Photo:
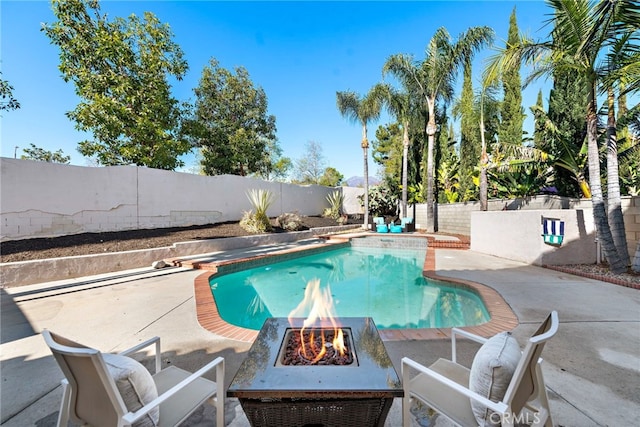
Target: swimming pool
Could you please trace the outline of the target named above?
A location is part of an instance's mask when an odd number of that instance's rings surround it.
[[[256,266],[249,263],[246,269],[227,273],[223,270],[210,278],[210,286],[220,315],[227,323],[248,329],[259,330],[268,317],[286,317],[302,301],[307,282],[318,279],[323,287],[330,287],[336,315],[340,317],[372,317],[380,329],[434,328],[477,325],[488,321],[490,316],[479,295],[473,290],[427,279],[422,274],[426,250],[370,247],[347,246],[323,251],[294,259],[270,260],[269,264]]]

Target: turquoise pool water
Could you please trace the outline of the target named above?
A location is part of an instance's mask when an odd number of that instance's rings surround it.
[[[479,296],[471,290],[428,280],[421,276],[426,250],[389,249],[358,247],[344,247],[337,249],[226,274],[214,275],[209,282],[221,316],[228,323],[250,329],[259,330],[267,317],[286,317],[302,301],[307,282],[316,279],[320,280],[321,287],[330,287],[335,313],[338,317],[372,317],[379,329],[429,328],[467,326],[483,323],[489,320],[488,312]]]

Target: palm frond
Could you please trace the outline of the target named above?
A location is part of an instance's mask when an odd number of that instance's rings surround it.
[[[378,119],[381,113],[382,105],[382,100],[379,95],[376,91],[376,87],[374,85],[369,91],[362,99],[360,103],[359,116],[361,124],[366,125],[367,122],[373,121]]]
[[[402,54],[397,54],[389,57],[384,64],[382,70],[383,78],[390,74],[398,79],[404,87],[408,88],[417,86],[417,92],[424,95],[424,88],[422,85],[423,78],[419,74],[421,70],[419,63],[414,60],[412,55]]]
[[[617,123],[618,128],[631,127],[635,132],[640,134],[640,104],[637,104],[628,110],[627,110],[625,114],[618,118]]]
[[[630,158],[635,155],[640,154],[640,140],[637,140],[637,141],[628,147],[618,152],[618,157],[620,161],[626,160]]]
[[[336,93],[337,107],[341,115],[353,122],[357,122],[360,120],[359,115],[359,104],[360,104],[358,95],[352,91],[340,91]]]
[[[610,87],[620,90],[621,95],[637,92],[640,87],[640,31],[628,31],[620,34],[616,40],[609,47],[603,65],[598,68],[597,72],[601,81],[600,91],[603,93]]]

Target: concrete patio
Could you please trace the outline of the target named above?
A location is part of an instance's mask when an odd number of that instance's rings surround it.
[[[194,280],[202,271],[177,268],[154,269],[146,268],[72,280],[2,289],[1,334],[0,358],[1,366],[1,421],[3,426],[55,426],[61,395],[60,381],[62,374],[39,333],[44,328],[107,352],[116,352],[156,335],[162,338],[163,362],[193,370],[218,355],[226,359],[225,385],[229,384],[251,344],[220,337],[202,328],[196,318],[194,298]],[[436,271],[443,276],[471,280],[491,287],[501,294],[516,314],[520,323],[513,333],[521,345],[550,311],[557,310],[561,321],[559,332],[545,348],[543,369],[551,402],[552,415],[556,426],[615,426],[636,425],[640,415],[640,291],[465,250],[437,249],[436,254]],[[396,368],[400,373],[400,358],[407,356],[425,364],[450,355],[449,340],[413,340],[409,341],[390,341],[385,344]],[[225,412],[226,425],[238,427],[249,425],[237,400],[228,399]],[[215,409],[206,405],[185,423],[191,426],[215,425]],[[400,400],[396,399],[385,426],[401,426]],[[477,347],[464,342],[461,360],[470,364]],[[419,418],[414,425],[423,425],[426,420]]]

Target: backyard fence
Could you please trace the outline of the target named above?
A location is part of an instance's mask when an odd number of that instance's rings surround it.
[[[328,206],[327,195],[340,190],[344,196],[343,209],[346,214],[362,214],[358,197],[364,193],[362,188],[344,187],[304,186],[229,175],[205,176],[131,166],[83,167],[0,157],[1,230],[0,241],[57,236],[90,232],[104,232],[136,229],[178,227],[240,220],[244,212],[253,209],[246,194],[250,189],[263,189],[273,192],[275,201],[267,213],[271,217],[293,212],[307,216],[321,215]],[[577,211],[568,215],[566,243],[581,253],[595,254],[595,233],[593,227],[591,201],[547,195],[515,200],[489,200],[489,212],[480,212],[479,202],[471,202],[436,205],[437,231],[472,236],[472,248],[481,243],[499,248],[482,247],[482,251],[499,255],[507,247],[494,236],[514,236],[520,233],[540,239],[541,222],[524,212],[539,211],[534,217],[557,217],[560,211]],[[621,198],[630,256],[633,260],[640,239],[640,196]],[[557,260],[557,249],[543,247],[546,256],[529,254],[520,245],[522,261]],[[414,217],[417,230],[426,227],[426,204],[411,206],[409,216]],[[577,249],[575,239],[589,250]],[[518,251],[505,250],[505,256]],[[509,243],[518,244],[512,238]]]
[[[240,220],[244,212],[252,209],[246,192],[253,189],[269,190],[274,196],[274,203],[267,212],[272,218],[284,213],[296,213],[307,216],[320,216],[329,205],[326,196],[337,190],[344,194],[343,210],[349,214],[362,213],[356,197],[364,192],[361,188],[333,187],[288,184],[232,175],[205,176],[132,166],[84,167],[17,159],[0,158],[1,184],[1,241],[41,237],[50,237],[81,233],[189,226]]]

